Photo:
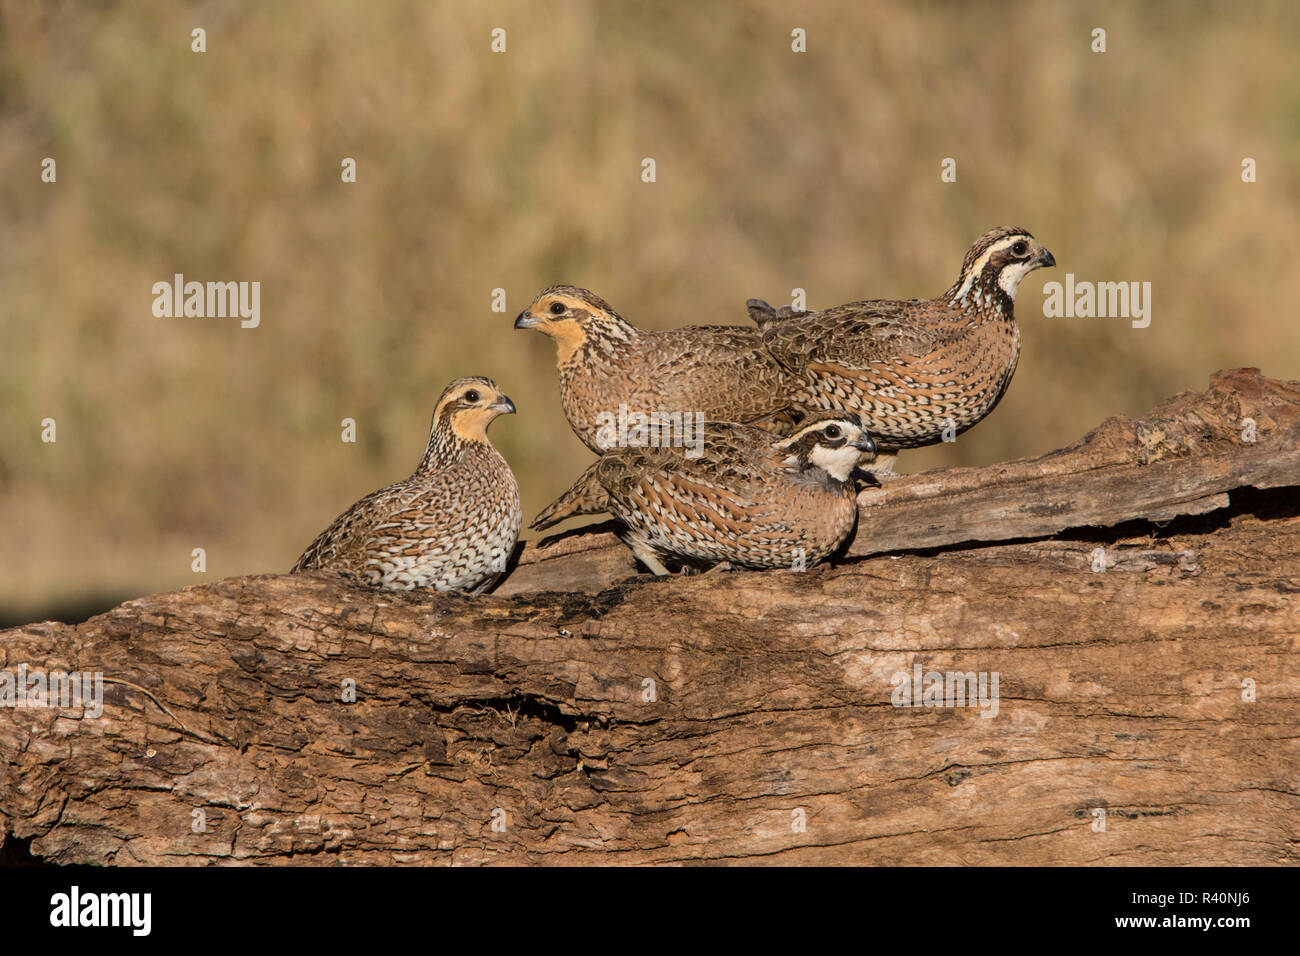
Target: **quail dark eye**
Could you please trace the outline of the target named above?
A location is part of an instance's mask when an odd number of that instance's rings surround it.
[[[549,310],[553,315],[559,315],[565,313],[565,306],[559,302],[553,302]]]
[[[836,439],[840,437],[842,433],[840,427],[835,425],[830,425],[825,428],[823,433],[826,438],[831,439]]]
[[[1012,248],[1013,255],[1021,256],[1025,255],[1028,250],[1028,246],[1026,242],[1022,240],[1015,243]]]
[[[464,397],[467,402],[474,403],[478,402],[480,399],[480,393],[476,390],[471,389],[465,393]]]

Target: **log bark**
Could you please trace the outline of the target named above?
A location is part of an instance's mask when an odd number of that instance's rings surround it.
[[[899,478],[860,496],[860,530],[839,561],[803,572],[728,572],[650,579],[608,530],[574,532],[526,549],[493,596],[375,592],[328,573],[246,577],[139,599],[76,626],[48,622],[0,632],[0,667],[104,673],[103,716],[58,707],[0,708],[0,841],[19,841],[38,859],[58,863],[488,863],[1295,864],[1300,841],[1300,386],[1240,370],[1217,374],[1206,393],[1178,395],[1139,420],[1112,419],[1075,445],[1036,459]],[[901,706],[902,677],[929,673],[998,676],[996,706]]]

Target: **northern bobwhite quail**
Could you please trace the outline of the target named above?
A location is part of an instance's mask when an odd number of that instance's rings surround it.
[[[554,286],[543,291],[515,320],[515,329],[532,328],[555,339],[562,406],[573,430],[588,447],[598,453],[619,446],[612,424],[629,414],[693,416],[691,422],[711,420],[754,422],[779,414],[785,407],[786,372],[764,347],[758,331],[734,326],[696,326],[665,330],[639,330],[627,322],[600,297],[587,290],[571,286]]]
[[[668,573],[659,556],[672,556],[694,563],[722,562],[748,568],[811,566],[833,553],[854,528],[857,512],[851,474],[863,459],[874,455],[874,444],[854,413],[840,411],[811,413],[790,436],[782,438],[760,428],[739,423],[706,422],[700,456],[679,447],[628,448],[606,453],[578,479],[570,490],[533,520],[532,527],[541,530],[573,515],[609,512],[625,526],[624,540],[640,560],[656,574]]]
[[[967,252],[958,280],[942,297],[930,300],[855,302],[824,310],[798,313],[785,306],[779,312],[761,300],[749,300],[749,313],[761,330],[764,343],[794,380],[788,399],[798,408],[843,409],[857,412],[879,448],[880,460],[871,471],[888,473],[899,450],[932,444],[970,428],[993,410],[1007,388],[1019,360],[1020,336],[1013,309],[1019,283],[1030,270],[1056,265],[1053,255],[1023,229],[1000,227],[981,236]]]
[[[470,377],[455,380],[442,392],[434,411],[429,441],[423,458],[413,476],[362,498],[333,522],[301,555],[292,572],[332,567],[374,586],[395,589],[427,588],[484,592],[501,576],[518,538],[522,517],[517,483],[506,461],[489,442],[485,430],[498,415],[515,413],[515,406],[490,378]]]

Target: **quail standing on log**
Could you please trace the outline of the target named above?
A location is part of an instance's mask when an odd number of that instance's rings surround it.
[[[467,377],[451,382],[437,402],[425,455],[412,477],[365,496],[334,521],[301,555],[292,572],[323,568],[337,569],[374,586],[395,589],[429,588],[480,593],[491,587],[504,571],[518,538],[522,519],[518,485],[507,463],[490,443],[485,430],[498,415],[515,413],[515,405],[489,378]]]
[[[881,459],[871,471],[889,473],[898,450],[933,444],[968,429],[990,413],[1002,397],[1014,373],[1019,356],[1020,336],[1014,313],[1015,294],[1024,276],[1034,269],[1055,266],[1054,256],[1023,229],[1000,227],[981,236],[967,252],[958,280],[945,294],[933,300],[859,301],[820,311],[794,312],[787,306],[778,311],[762,300],[749,300],[749,313],[761,329],[763,342],[794,380],[789,396],[792,406],[811,409],[842,409],[856,412],[877,444]]]
[[[633,327],[596,294],[574,286],[556,286],[545,290],[514,320],[516,329],[534,329],[555,340],[562,407],[576,435],[596,453],[616,447],[611,426],[626,414],[694,416],[696,420],[756,422],[781,413],[785,406],[786,371],[765,349],[759,333],[750,328],[730,326],[697,326],[666,330],[644,330]]]

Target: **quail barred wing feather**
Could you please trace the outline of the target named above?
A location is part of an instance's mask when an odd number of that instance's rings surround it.
[[[937,439],[944,418],[957,412],[939,403],[960,401],[949,368],[952,351],[948,344],[956,329],[951,315],[940,315],[929,302],[878,301],[854,303],[766,326],[763,339],[775,356],[788,367],[798,384],[791,389],[791,403],[799,408],[844,409],[858,412],[882,448],[925,444]]]
[[[762,480],[763,464],[773,439],[770,434],[745,424],[727,421],[705,421],[696,437],[700,444],[691,446],[631,447],[603,458],[593,467],[600,482],[612,496],[631,476],[656,472],[679,477],[687,481],[745,492]]]
[[[397,574],[420,562],[429,570],[441,564],[440,559],[463,528],[464,521],[448,509],[448,482],[417,483],[408,480],[385,488],[364,497],[333,522],[303,554],[293,571],[331,567],[372,584],[390,584]]]
[[[697,326],[652,333],[646,336],[645,368],[628,404],[633,408],[658,409],[703,415],[705,419],[744,422],[776,413],[787,406],[788,373],[771,355],[757,330],[736,326]]]
[[[477,563],[475,539],[486,531],[472,500],[466,502],[464,482],[448,480],[448,475],[435,475],[433,480],[415,487],[399,486],[388,502],[388,511],[383,520],[372,525],[366,538],[357,542],[359,556],[370,575],[378,574],[379,580],[387,586],[410,587],[421,586],[444,587],[462,579],[471,564]]]
[[[608,453],[587,469],[563,495],[537,515],[529,527],[542,531],[572,516],[607,512],[623,516],[628,508],[641,505],[671,511],[677,502],[695,502],[687,507],[693,512],[713,501],[729,512],[753,503],[732,493],[736,488],[752,484],[758,473],[756,454],[773,437],[737,423],[706,422],[699,435],[701,456],[689,455],[686,446],[630,447]]]
[[[702,455],[687,455],[688,449],[676,447],[631,449],[601,459],[594,467],[596,479],[609,495],[611,509],[625,522],[675,544],[676,553],[708,553],[726,549],[722,541],[744,537],[773,512],[773,505],[765,501],[769,478],[763,461],[773,436],[740,423],[709,422],[704,425]]]
[[[364,542],[368,541],[374,528],[385,521],[388,514],[388,503],[401,484],[381,489],[365,496],[340,515],[306,548],[289,573],[294,573],[328,567],[336,567],[355,574],[356,558],[364,552]]]
[[[763,342],[776,358],[789,368],[797,370],[810,362],[830,362],[847,367],[861,367],[891,358],[924,355],[940,338],[940,328],[919,320],[926,310],[927,303],[919,301],[867,301],[848,304],[825,310],[766,324],[762,333]]]

